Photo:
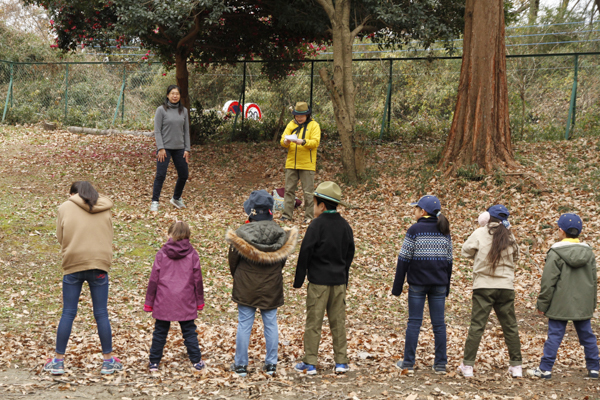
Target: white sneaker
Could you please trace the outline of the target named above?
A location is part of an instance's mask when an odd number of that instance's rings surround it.
[[[551,380],[551,371],[545,371],[541,370],[539,367],[537,368],[527,370],[527,374],[532,377],[535,377],[549,380],[550,378]]]
[[[461,364],[457,369],[458,372],[466,378],[469,377],[473,377],[473,366],[467,366],[462,363]]]
[[[508,371],[508,373],[512,375],[513,378],[521,378],[522,376],[522,366],[518,365],[520,366],[509,366]]]
[[[181,198],[178,200],[171,198],[170,203],[174,206],[179,209],[186,208],[186,207]]]
[[[152,201],[150,209],[151,212],[158,212],[159,204],[159,202],[157,201]]]

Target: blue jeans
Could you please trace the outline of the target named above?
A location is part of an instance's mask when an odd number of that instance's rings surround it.
[[[539,368],[544,371],[551,371],[555,362],[558,349],[563,339],[568,321],[564,321],[549,319],[548,324],[548,337],[544,345],[543,354]],[[585,320],[581,321],[573,321],[578,337],[580,343],[584,349],[587,370],[594,370],[598,371],[600,368],[598,347],[596,337],[593,332],[591,326],[591,320]]]
[[[254,321],[256,308],[243,305],[238,305],[238,327],[236,337],[236,350],[234,362],[236,366],[248,366],[248,350],[251,332]],[[266,351],[265,364],[277,364],[278,358],[278,337],[277,314],[277,309],[271,309],[269,310],[261,310],[261,314],[264,327],[264,333],[266,345]]]
[[[409,317],[406,332],[403,368],[413,367],[415,363],[415,356],[420,330],[422,323],[424,306],[427,297],[430,312],[430,316],[435,340],[435,353],[434,366],[446,367],[447,361],[447,348],[446,327],[444,315],[447,286],[427,286],[409,285],[408,299]]]
[[[173,196],[178,201],[181,197],[189,175],[188,164],[184,158],[185,149],[173,150],[165,149],[166,155],[165,160],[161,162],[157,160],[157,168],[153,188],[153,192],[152,201],[159,201],[160,196],[164,182],[166,178],[168,168],[171,157],[174,164],[178,175]]]
[[[112,352],[112,335],[110,323],[107,310],[107,304],[109,288],[109,284],[108,273],[102,270],[94,269],[68,274],[63,276],[63,310],[57,332],[56,353],[61,354],[65,354],[67,345],[72,329],[72,325],[77,313],[79,299],[84,281],[87,281],[90,289],[93,307],[93,312],[96,322],[101,344],[103,354],[108,354]]]

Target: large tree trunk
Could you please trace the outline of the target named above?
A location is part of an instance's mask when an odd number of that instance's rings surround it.
[[[176,80],[180,90],[180,100],[184,106],[188,111],[188,121],[190,121],[190,111],[191,107],[189,93],[189,73],[187,67],[187,59],[190,53],[183,51],[178,51],[175,55],[176,69]],[[193,144],[198,142],[198,133],[190,123],[190,142]]]
[[[475,164],[489,173],[497,169],[507,167],[516,167],[511,140],[508,107],[508,93],[506,73],[505,32],[503,0],[482,1],[478,0],[466,0],[464,46],[457,102],[453,120],[439,166],[447,174],[451,174],[461,167]]]
[[[327,88],[333,104],[336,123],[342,144],[342,164],[349,181],[355,183],[364,175],[366,167],[365,163],[363,139],[357,136],[355,129],[356,120],[355,105],[355,96],[357,89],[354,84],[352,72],[353,68],[352,61],[352,45],[357,34],[362,28],[362,24],[353,31],[350,30],[350,12],[351,4],[349,0],[337,0],[334,5],[332,0],[318,0],[320,5],[324,8],[330,19],[333,43],[333,77],[330,77],[326,68],[322,68],[319,72],[321,77]]]

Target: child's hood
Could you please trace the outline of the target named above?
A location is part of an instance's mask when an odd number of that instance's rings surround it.
[[[180,259],[185,257],[192,252],[193,248],[188,239],[183,239],[178,241],[174,241],[171,239],[169,239],[168,242],[163,245],[162,250],[164,251],[168,258],[173,259]]]
[[[77,194],[70,197],[68,200],[76,204],[81,208],[86,211],[93,214],[102,212],[111,209],[113,205],[113,203],[109,198],[101,196],[98,199],[96,203],[93,207],[91,211],[89,207],[81,197]]]
[[[551,246],[551,251],[555,251],[562,260],[571,268],[580,268],[592,262],[595,257],[593,251],[587,244],[581,243],[559,242]]]

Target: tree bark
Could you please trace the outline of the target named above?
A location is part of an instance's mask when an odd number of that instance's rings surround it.
[[[180,100],[185,107],[189,110],[190,109],[189,88],[189,73],[187,67],[187,59],[188,55],[187,52],[176,52],[175,56],[176,70],[176,80],[179,87],[181,96]]]
[[[534,25],[537,21],[538,14],[539,10],[540,0],[530,0],[529,12],[528,19],[528,24],[530,25]]]
[[[333,44],[333,74],[331,78],[326,68],[322,68],[319,72],[333,103],[335,119],[342,144],[342,163],[348,179],[351,183],[355,183],[364,175],[366,167],[365,162],[363,139],[357,136],[355,128],[356,121],[355,104],[356,87],[353,80],[352,45],[356,36],[362,28],[362,24],[351,32],[350,25],[350,16],[351,2],[347,0],[335,0],[335,6],[333,0],[317,0],[328,15],[331,25]]]
[[[462,60],[461,73],[456,106],[452,124],[439,165],[446,175],[455,173],[458,168],[475,164],[489,173],[507,167],[516,167],[511,140],[508,107],[508,93],[506,71],[505,32],[503,0],[491,0],[487,2],[476,0],[467,0],[465,12],[464,52]]]

